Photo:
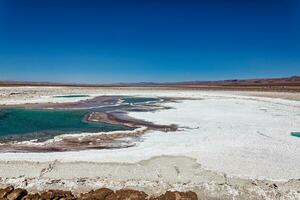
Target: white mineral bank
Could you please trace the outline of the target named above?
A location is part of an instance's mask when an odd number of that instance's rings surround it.
[[[198,98],[194,100],[184,100],[177,103],[165,103],[173,109],[150,112],[132,112],[130,116],[154,122],[160,124],[177,124],[182,127],[179,131],[166,133],[155,131],[150,132],[143,136],[141,141],[134,147],[126,149],[106,150],[91,150],[74,152],[52,153],[0,153],[0,160],[21,160],[44,161],[58,160],[63,162],[74,161],[115,162],[127,162],[131,163],[148,159],[154,156],[165,155],[181,155],[195,158],[205,168],[235,176],[284,180],[294,178],[300,178],[300,138],[290,136],[291,131],[300,131],[300,102],[296,101],[262,97],[234,92],[225,92],[185,91],[139,90],[108,90],[86,91],[98,95],[130,95],[176,97],[187,97]],[[38,97],[44,103],[43,97]],[[47,100],[52,99],[47,96]]]

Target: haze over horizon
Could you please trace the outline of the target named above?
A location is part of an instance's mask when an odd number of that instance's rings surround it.
[[[251,0],[242,1],[232,0],[172,1],[166,0],[142,1],[130,0],[125,2],[118,0],[107,1],[83,0],[42,1],[32,0],[25,1],[19,0],[2,0],[0,6],[0,80],[82,83],[153,82],[172,82],[202,80],[214,80],[289,77],[300,74],[300,0],[282,0]]]

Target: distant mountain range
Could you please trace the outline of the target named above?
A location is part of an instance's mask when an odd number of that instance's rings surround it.
[[[300,76],[291,76],[293,77],[279,78],[273,78],[251,79],[233,79],[229,80],[207,81],[195,81],[173,82],[165,82],[160,83],[152,82],[127,83],[102,84],[86,84],[68,83],[46,82],[36,82],[14,81],[0,81],[0,86],[72,86],[95,87],[133,87],[137,87],[142,86],[146,87],[171,86],[226,86],[241,86],[248,87],[255,86],[279,86],[296,87],[300,87]]]
[[[255,86],[255,85],[259,86],[268,85],[284,85],[291,86],[295,85],[296,86],[300,86],[300,76],[291,76],[293,77],[281,78],[272,78],[252,79],[233,79],[229,80],[209,81],[193,81],[183,82],[171,83],[169,84],[190,85],[214,85],[218,86],[237,85],[251,85]]]

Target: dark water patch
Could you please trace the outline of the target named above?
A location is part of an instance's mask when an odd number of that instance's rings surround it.
[[[126,126],[120,125],[115,125],[106,123],[94,122],[89,122],[85,120],[86,115],[90,112],[82,111],[54,110],[30,109],[2,109],[0,112],[0,140],[5,141],[10,141],[15,140],[19,141],[32,139],[36,139],[43,140],[48,139],[56,135],[72,133],[92,132],[105,132],[121,130],[132,130],[132,128]]]
[[[90,95],[63,95],[61,96],[53,96],[56,98],[77,98],[86,97],[90,97]]]
[[[122,98],[123,102],[123,103],[136,104],[144,103],[153,102],[158,102],[162,100],[158,98],[153,98],[137,97],[125,97],[127,98]]]
[[[300,138],[300,131],[298,132],[291,132],[291,136],[298,137]]]

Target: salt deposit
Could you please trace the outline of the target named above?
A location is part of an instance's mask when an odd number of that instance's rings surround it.
[[[148,133],[142,137],[143,141],[137,144],[137,146],[126,149],[106,150],[94,150],[73,152],[53,153],[44,154],[40,153],[10,153],[0,154],[0,160],[47,161],[59,160],[63,162],[80,161],[107,162],[123,162],[132,163],[147,159],[155,156],[166,155],[187,156],[196,159],[204,168],[234,176],[247,177],[251,178],[284,180],[294,178],[300,178],[300,144],[300,138],[290,136],[291,131],[300,131],[300,102],[296,101],[263,97],[256,95],[248,95],[236,92],[208,91],[183,91],[161,90],[140,90],[99,89],[93,90],[81,91],[81,94],[98,95],[134,95],[150,97],[187,97],[193,99],[163,104],[174,109],[152,112],[131,112],[129,116],[161,124],[178,124],[181,128],[176,132],[165,133],[154,131]],[[30,102],[34,99],[46,102],[44,95],[22,101]],[[0,101],[4,105],[6,100]],[[51,97],[46,99],[51,102]]]

